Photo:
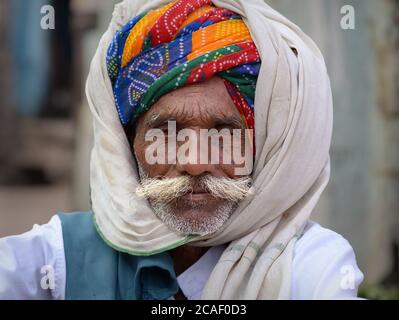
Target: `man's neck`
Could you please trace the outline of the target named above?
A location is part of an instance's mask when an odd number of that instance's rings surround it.
[[[174,249],[169,252],[173,260],[175,273],[178,277],[181,274],[202,257],[209,248],[203,247],[197,247],[186,245],[179,247]]]

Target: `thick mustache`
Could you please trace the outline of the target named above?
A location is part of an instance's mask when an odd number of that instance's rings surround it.
[[[207,192],[214,197],[234,202],[238,202],[244,199],[249,195],[253,193],[251,186],[252,184],[252,178],[248,176],[235,179],[224,177],[215,177],[211,175],[207,175],[199,177],[194,177],[185,175],[180,177],[158,179],[154,178],[146,178],[142,179],[141,184],[136,190],[136,194],[140,197],[144,197],[160,203],[170,202],[188,193]]]

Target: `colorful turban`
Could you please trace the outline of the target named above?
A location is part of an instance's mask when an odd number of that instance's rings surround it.
[[[216,75],[223,78],[229,93],[243,118],[248,128],[254,129],[254,98],[257,79],[260,67],[260,57],[249,31],[239,15],[227,9],[214,7],[210,0],[177,0],[158,9],[146,12],[132,19],[116,33],[108,50],[106,61],[108,72],[113,88],[115,102],[121,123],[125,126],[133,122],[163,95],[180,87],[204,81]]]

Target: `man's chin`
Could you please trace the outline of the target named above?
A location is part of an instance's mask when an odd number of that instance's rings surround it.
[[[201,217],[208,217],[212,215],[219,208],[225,205],[226,201],[209,196],[209,194],[196,194],[194,195],[185,195],[179,198],[173,205],[173,210],[176,214],[184,216]]]
[[[194,209],[190,209],[183,211],[185,212],[180,212],[174,213],[177,219],[186,221],[186,222],[194,225],[198,225],[206,223],[213,218],[214,210],[212,211],[198,209],[192,208]]]
[[[183,235],[198,235],[203,236],[212,234],[220,230],[229,218],[234,210],[236,205],[226,202],[215,204],[211,204],[205,200],[199,200],[197,201],[191,201],[180,203],[176,206],[167,206],[155,208],[154,207],[156,215],[172,230]]]

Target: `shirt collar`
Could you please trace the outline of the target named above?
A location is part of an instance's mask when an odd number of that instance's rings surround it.
[[[199,300],[206,283],[208,280],[213,270],[225,249],[225,245],[221,245],[212,247],[196,262],[177,277],[177,280],[180,287],[185,296],[190,300]]]

